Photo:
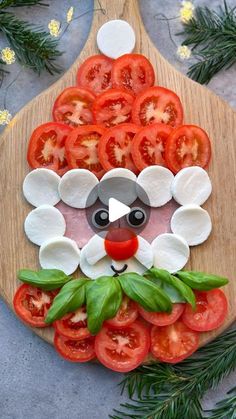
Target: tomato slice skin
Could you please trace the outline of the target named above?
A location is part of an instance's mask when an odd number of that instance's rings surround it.
[[[129,123],[132,119],[131,115],[132,107],[134,100],[134,95],[122,89],[115,88],[117,89],[110,89],[103,93],[97,97],[93,104],[93,110],[94,120],[96,124],[105,126],[106,128],[110,128],[114,126],[118,125],[122,123]]]
[[[96,54],[98,55],[91,56],[85,60],[79,68],[77,74],[77,82],[78,86],[89,89],[96,95],[100,94],[112,87],[111,74],[112,66],[114,61],[110,58],[100,54]]]
[[[50,122],[41,125],[34,130],[31,136],[29,141],[27,155],[27,159],[29,164],[33,169],[40,168],[46,168],[55,171],[58,175],[62,176],[68,169],[68,165],[67,160],[65,154],[65,143],[69,134],[72,132],[72,128],[67,125],[61,123],[55,122]]]
[[[225,295],[222,290],[218,289],[212,289],[214,290],[207,291],[195,292],[196,298],[196,311],[194,311],[189,304],[186,304],[186,307],[182,317],[183,322],[191,329],[197,331],[201,332],[205,332],[210,331],[216,329],[222,325],[227,315],[228,309],[228,304]]]
[[[138,306],[138,310],[140,315],[148,322],[154,325],[159,326],[165,326],[170,325],[174,323],[179,319],[183,312],[185,308],[185,304],[179,303],[174,303],[172,307],[172,311],[170,314],[166,313],[156,312],[149,312],[139,305]]]
[[[116,126],[106,131],[102,137],[99,143],[98,150],[99,160],[106,171],[108,171],[114,168],[124,167],[136,173],[137,173],[137,169],[133,161],[131,153],[131,147],[135,134],[140,130],[136,125],[129,123]]]
[[[44,320],[56,294],[55,291],[44,291],[38,288],[26,284],[22,284],[17,290],[14,296],[13,303],[14,309],[17,315],[26,323],[33,327],[45,328],[49,326]]]
[[[124,295],[122,303],[115,317],[106,321],[106,323],[109,327],[114,328],[120,327],[119,328],[125,327],[130,325],[137,319],[138,315],[138,311],[136,303],[128,298],[129,297],[125,296]]]
[[[183,120],[183,108],[180,100],[178,96],[172,91],[163,87],[158,86],[154,86],[147,89],[140,93],[135,100],[132,111],[132,118],[134,123],[138,125],[149,125],[155,123],[164,123],[174,128],[182,124]]]
[[[112,81],[113,87],[117,87],[124,88],[129,91],[136,95],[145,89],[154,85],[155,75],[153,67],[149,60],[143,55],[139,54],[125,54],[115,60],[112,69]]]
[[[173,173],[177,173],[179,171],[183,168],[191,166],[199,166],[205,169],[208,165],[211,157],[211,144],[208,136],[206,132],[201,128],[197,126],[193,125],[184,125],[179,127],[170,134],[167,140],[165,150],[165,155],[166,163],[168,167]]]
[[[74,340],[66,338],[55,332],[54,340],[54,344],[55,348],[60,355],[65,359],[72,362],[76,362],[81,363],[89,361],[95,358],[94,343],[94,337],[89,337],[85,339],[79,340]]]
[[[129,326],[121,328],[112,328],[104,324],[101,330],[95,338],[95,350],[97,358],[102,364],[108,368],[118,372],[127,372],[134,369],[143,362],[148,353],[150,345],[150,338],[149,329],[140,321],[137,320]]]
[[[199,343],[199,333],[196,332],[188,328],[182,321],[178,320],[173,324],[165,326],[153,326],[151,332],[151,352],[154,357],[163,362],[170,363],[177,363],[188,357],[196,351],[198,347]]]
[[[93,124],[92,104],[95,98],[95,95],[87,89],[82,88],[78,87],[68,87],[58,96],[54,104],[52,113],[54,121],[63,123],[73,127],[76,127],[80,125],[84,125]]]
[[[100,142],[101,138],[105,133],[105,128],[95,125],[88,125],[86,126],[81,126],[73,130],[67,139],[65,146],[66,155],[68,162],[68,166],[70,169],[77,168],[82,168],[92,171],[99,179],[104,175],[105,171],[101,164],[99,160],[98,153],[98,146]]]
[[[85,307],[80,307],[76,312],[67,314],[61,320],[56,320],[53,324],[58,334],[66,338],[73,340],[82,340],[91,336],[91,335],[87,327],[87,316]]]
[[[152,165],[157,165],[166,166],[165,157],[165,148],[167,139],[170,134],[173,130],[171,126],[164,124],[153,124],[141,128],[134,138],[132,142],[131,148],[131,152],[134,163],[140,172],[145,168]]]

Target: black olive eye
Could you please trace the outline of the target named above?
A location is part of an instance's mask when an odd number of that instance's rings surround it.
[[[100,228],[100,229],[108,226],[110,222],[109,221],[109,214],[108,210],[104,209],[99,209],[94,212],[92,217],[92,221],[95,227]]]
[[[144,209],[140,208],[133,208],[129,214],[127,216],[127,220],[130,226],[135,227],[139,227],[143,225],[146,221],[147,217],[145,212]]]

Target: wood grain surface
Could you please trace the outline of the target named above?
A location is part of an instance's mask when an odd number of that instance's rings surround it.
[[[98,52],[96,45],[96,33],[100,26],[108,20],[118,18],[127,20],[134,28],[136,35],[136,51],[147,56],[153,64],[157,77],[158,84],[174,90],[180,97],[184,107],[185,115],[185,122],[199,125],[208,132],[211,140],[213,152],[209,170],[209,174],[213,184],[213,192],[211,197],[204,206],[210,213],[213,223],[213,231],[209,239],[203,244],[191,249],[191,257],[187,268],[226,276],[230,279],[230,283],[225,289],[229,303],[229,313],[224,325],[215,332],[202,334],[201,344],[205,344],[229,326],[236,318],[236,280],[235,276],[236,270],[236,171],[236,115],[226,103],[204,87],[190,80],[175,70],[160,54],[150,40],[144,28],[139,12],[138,0],[101,0],[100,2],[106,13],[95,11],[89,37],[79,57],[70,69],[60,80],[34,99],[20,111],[5,130],[0,140],[0,151],[1,155],[0,166],[0,244],[1,254],[0,293],[8,304],[12,307],[12,299],[18,284],[16,277],[17,269],[24,268],[38,269],[38,247],[29,242],[24,234],[23,227],[24,220],[28,212],[32,209],[25,201],[22,195],[22,183],[29,169],[26,159],[27,144],[31,133],[36,126],[51,120],[51,111],[54,100],[63,89],[74,84],[77,69],[79,65],[85,58]],[[34,329],[36,333],[49,342],[52,342],[53,331],[49,328],[44,330]],[[95,0],[95,8],[99,8],[99,4]]]

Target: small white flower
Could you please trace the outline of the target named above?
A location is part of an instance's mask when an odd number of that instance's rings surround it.
[[[3,62],[9,65],[14,63],[16,59],[15,54],[15,53],[11,48],[7,47],[3,49],[2,48],[1,54],[1,58]]]
[[[3,109],[1,110],[0,108],[0,125],[8,125],[10,122],[12,118],[12,116],[8,110],[7,109]]]
[[[70,23],[72,20],[74,13],[74,7],[72,6],[68,9],[67,14],[67,23]]]
[[[182,1],[182,7],[186,9],[191,10],[193,11],[195,8],[194,4],[190,1],[184,1],[186,0]]]
[[[50,33],[50,35],[54,37],[58,37],[60,32],[61,23],[57,20],[53,19],[49,22],[48,26]]]
[[[190,58],[191,56],[191,50],[188,46],[184,45],[177,47],[177,54],[182,60],[186,60]]]

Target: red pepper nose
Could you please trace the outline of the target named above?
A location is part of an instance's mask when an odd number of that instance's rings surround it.
[[[115,228],[108,231],[105,240],[105,249],[107,253],[112,259],[117,260],[124,260],[134,256],[138,248],[138,240],[134,232],[130,231],[129,229],[121,228]]]

